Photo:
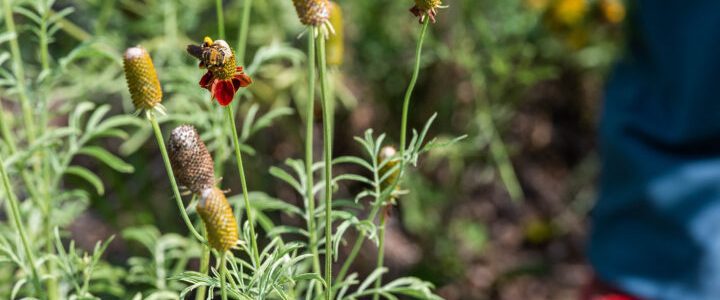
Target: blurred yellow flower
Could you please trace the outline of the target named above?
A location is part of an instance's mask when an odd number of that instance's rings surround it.
[[[525,5],[531,9],[533,10],[542,12],[546,9],[549,3],[549,0],[525,0]]]
[[[603,17],[606,21],[610,23],[615,24],[621,23],[624,19],[626,15],[626,10],[624,5],[621,0],[601,0],[600,5],[600,9]]]
[[[552,20],[559,25],[570,26],[575,25],[581,22],[585,16],[588,9],[587,0],[557,0],[553,2],[551,9]]]

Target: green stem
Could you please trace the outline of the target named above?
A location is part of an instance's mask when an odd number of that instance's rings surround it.
[[[318,55],[319,71],[321,90],[323,117],[323,136],[324,154],[325,206],[325,279],[327,286],[325,295],[327,300],[330,300],[332,296],[332,218],[332,130],[330,122],[331,119],[328,100],[329,98],[327,84],[325,44],[325,36],[321,33],[316,38]]]
[[[180,194],[170,162],[162,134],[158,123],[155,116],[151,115],[150,119],[154,132],[165,166],[173,191],[177,205],[180,211],[182,217],[186,225],[192,234],[199,241],[204,244],[208,243],[195,229],[188,216]]]
[[[381,213],[380,219],[379,236],[378,252],[376,269],[382,268],[384,264],[384,249],[385,233],[386,215]],[[382,273],[377,278],[375,284],[375,290],[379,291],[382,281]],[[374,300],[379,300],[379,293],[375,293],[373,297]]]
[[[200,267],[200,273],[206,275],[208,274],[210,258],[210,247],[204,246],[201,254]],[[201,286],[197,289],[195,300],[204,300],[206,292],[206,286]],[[203,225],[200,225],[205,237],[207,235],[207,231]],[[203,224],[205,223],[200,222]]]
[[[415,64],[412,76],[404,97],[402,115],[400,138],[400,156],[402,164],[400,170],[404,169],[405,158],[404,154],[406,149],[406,141],[407,123],[410,99],[418,78],[420,66],[422,47],[423,43],[429,23],[429,18],[426,18],[422,26],[421,33],[416,48]]]
[[[250,13],[253,1],[251,0],[245,0],[244,2],[238,38],[238,45],[236,49],[236,59],[240,65],[245,65],[245,57],[247,45],[247,39],[249,28]]]
[[[259,253],[257,243],[257,238],[255,233],[253,213],[249,198],[245,174],[238,136],[237,130],[235,124],[235,120],[232,107],[227,105],[226,109],[228,125],[231,127],[234,147],[238,170],[240,175],[242,191],[248,220],[251,238],[251,244],[254,257],[255,266],[259,266],[260,262]]]
[[[315,44],[313,34],[308,34],[308,51],[307,55],[308,59],[308,96],[306,106],[306,129],[305,152],[306,184],[306,197],[308,202],[307,212],[308,210],[307,223],[309,234],[309,247],[312,255],[314,272],[320,274],[320,262],[316,229],[315,222],[315,199],[313,191],[314,184],[313,169],[313,149],[314,111],[315,89],[315,70],[316,66],[315,53]],[[320,289],[321,285],[315,285]]]
[[[220,260],[220,279],[221,299],[223,300],[227,300],[226,281],[227,270],[226,265],[226,251],[219,255],[221,255]]]
[[[35,262],[25,229],[23,224],[18,206],[18,201],[12,189],[4,164],[2,157],[0,157],[0,173],[9,206],[9,210],[10,216],[20,236],[22,244],[33,278],[33,283],[38,295],[42,295],[42,291],[39,274],[35,264]]]
[[[15,26],[12,12],[12,8],[10,4],[10,0],[3,0],[3,6],[5,13],[5,21],[8,33],[16,33],[16,36],[9,41],[10,45],[13,62],[13,66],[14,74],[16,78],[22,113],[28,141],[30,145],[35,139],[35,124],[33,120],[33,115],[26,89],[22,59],[17,36],[18,36]]]
[[[216,10],[218,25],[218,33],[219,39],[220,39],[224,40],[225,38],[224,17],[223,12],[222,0],[217,0],[215,1],[216,5]]]

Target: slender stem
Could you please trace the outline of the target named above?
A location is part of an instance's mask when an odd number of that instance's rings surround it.
[[[0,173],[9,206],[9,210],[10,216],[20,236],[22,244],[33,278],[33,283],[37,293],[42,296],[42,291],[39,274],[35,264],[34,258],[26,232],[23,224],[18,206],[18,201],[12,189],[4,164],[2,157],[0,157]]]
[[[307,223],[309,235],[309,247],[312,255],[314,272],[320,274],[320,263],[317,236],[315,221],[315,199],[313,191],[314,184],[313,169],[313,151],[314,111],[315,89],[315,70],[316,66],[315,53],[315,42],[312,34],[308,34],[308,51],[307,55],[308,61],[308,96],[306,106],[306,129],[305,152],[306,184],[307,212],[308,210]],[[320,289],[321,285],[315,285]]]
[[[208,274],[210,258],[210,247],[206,246],[203,246],[200,263],[200,273],[206,275]],[[201,286],[197,289],[195,300],[204,300],[206,292],[206,286]],[[203,222],[201,228],[203,232],[204,236],[207,236],[207,231]]]
[[[384,264],[384,247],[385,235],[386,215],[381,213],[380,219],[379,236],[378,252],[376,269],[382,268]],[[375,289],[379,291],[382,281],[382,273],[377,278],[375,284]],[[374,300],[379,300],[379,293],[375,293],[373,297]]]
[[[323,34],[319,34],[316,38],[319,68],[319,74],[321,90],[323,117],[323,140],[324,150],[325,210],[325,280],[328,287],[325,294],[327,300],[330,300],[332,296],[332,218],[332,130],[330,122],[331,118],[330,113],[328,99],[326,56],[325,51],[325,38]]]
[[[419,74],[422,45],[425,37],[429,22],[429,18],[426,18],[425,22],[423,23],[420,36],[416,48],[416,53],[414,69],[411,80],[407,88],[404,99],[400,137],[400,141],[401,173],[404,168],[405,158],[404,154],[406,147],[407,117],[409,108],[409,102]],[[360,233],[350,253],[340,270],[336,279],[339,283],[343,280],[349,269],[359,252],[366,237],[365,233]],[[381,204],[375,206],[369,215],[367,220],[374,220],[375,217]],[[390,190],[394,190],[394,186],[390,186]],[[399,180],[398,180],[392,184],[397,185]]]
[[[249,24],[251,8],[254,0],[245,0],[244,2],[241,20],[238,37],[238,45],[236,49],[236,59],[240,65],[245,65],[245,57],[247,45],[247,39],[249,28]]]
[[[15,26],[10,0],[3,0],[3,9],[5,12],[5,21],[8,33],[17,33],[15,37],[9,40],[13,62],[13,66],[14,74],[16,78],[21,107],[28,141],[31,144],[35,139],[35,124],[33,120],[33,114],[27,94],[24,75],[24,71],[21,54],[17,37],[18,35]]]
[[[228,123],[232,130],[232,136],[238,170],[240,175],[242,191],[248,220],[251,238],[251,244],[254,257],[253,258],[256,266],[260,264],[260,262],[256,236],[254,226],[254,221],[252,209],[249,198],[245,174],[239,140],[234,117],[233,110],[230,105],[226,107]]]
[[[220,260],[220,279],[221,299],[223,300],[227,300],[226,281],[227,270],[226,265],[226,251],[219,255],[221,255]]]
[[[219,39],[225,39],[224,17],[223,10],[222,0],[217,0],[215,1],[216,5],[216,11],[218,26],[218,33]]]
[[[400,156],[402,165],[400,169],[402,171],[404,168],[405,158],[404,153],[406,149],[406,141],[407,123],[410,99],[418,78],[420,66],[422,47],[428,26],[430,18],[426,18],[422,26],[421,33],[416,48],[415,64],[412,76],[404,97],[401,126],[400,139]]]
[[[207,242],[195,229],[188,216],[180,194],[170,162],[160,127],[154,115],[151,115],[150,119],[154,132],[165,166],[173,191],[177,205],[180,211],[182,217],[186,225],[195,238],[202,243],[206,244]]]

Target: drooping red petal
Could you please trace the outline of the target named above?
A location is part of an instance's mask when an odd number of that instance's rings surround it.
[[[213,74],[209,71],[207,71],[206,74],[204,74],[199,82],[199,85],[202,87],[210,90],[211,85],[213,80]]]
[[[236,73],[233,78],[232,80],[234,86],[236,90],[240,88],[241,87],[246,87],[252,83],[252,79],[247,75],[243,73]]]
[[[231,80],[217,80],[212,87],[212,91],[213,97],[217,99],[218,103],[223,106],[227,106],[233,101],[234,95],[236,91]]]
[[[236,68],[236,72],[238,73],[242,73],[243,71],[243,67],[241,66],[237,66]]]

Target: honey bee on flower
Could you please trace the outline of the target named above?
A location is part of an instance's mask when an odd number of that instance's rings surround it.
[[[252,79],[243,71],[243,67],[236,65],[236,61],[234,53],[225,40],[213,40],[206,36],[201,45],[187,45],[187,52],[194,57],[200,60],[199,67],[207,69],[207,73],[202,77],[199,83],[201,87],[208,89],[211,93],[212,97],[217,100],[220,105],[225,106],[229,105],[232,101],[236,92],[242,87],[246,87],[252,83]]]

